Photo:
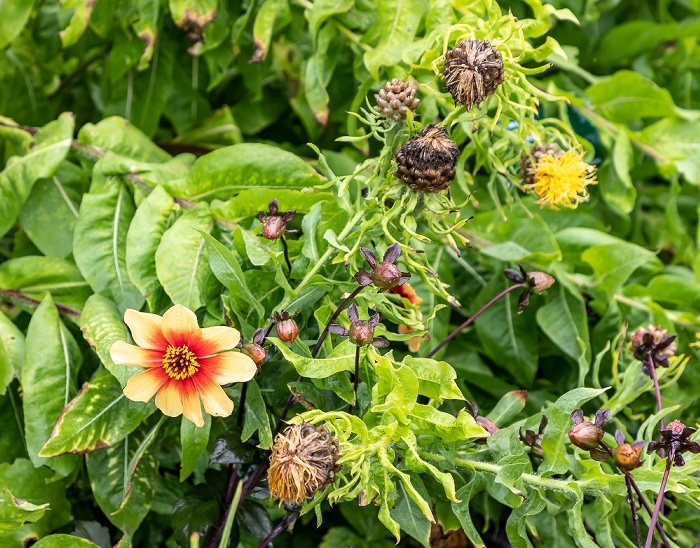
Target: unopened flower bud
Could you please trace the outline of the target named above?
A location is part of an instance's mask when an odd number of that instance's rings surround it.
[[[603,437],[604,433],[600,428],[589,422],[584,422],[575,425],[569,432],[569,438],[572,443],[583,450],[590,451],[598,446]]]
[[[361,346],[366,346],[370,344],[374,337],[374,329],[368,320],[361,320],[355,323],[352,323],[348,331],[349,340],[354,344]]]
[[[551,287],[555,280],[552,276],[543,272],[535,271],[537,272],[529,272],[528,277],[533,285],[532,288],[532,293],[536,295],[541,293],[550,287]]]
[[[284,234],[286,224],[280,217],[274,216],[267,216],[262,221],[262,234],[266,239],[273,240],[277,239]]]
[[[295,321],[291,319],[284,320],[276,324],[276,331],[279,338],[284,341],[291,343],[293,343],[296,338],[298,334],[298,327]]]
[[[250,357],[257,366],[260,366],[264,361],[266,357],[266,352],[264,348],[259,345],[255,343],[248,343],[242,346],[242,353]]]
[[[390,263],[382,262],[372,271],[372,280],[375,286],[381,289],[389,289],[398,285],[402,275],[398,268],[394,264]]]
[[[626,471],[630,471],[641,466],[641,448],[629,443],[625,443],[617,446],[612,452],[613,463],[621,470]]]

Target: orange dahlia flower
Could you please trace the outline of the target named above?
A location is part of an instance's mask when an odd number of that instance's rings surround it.
[[[144,372],[131,376],[124,388],[124,393],[130,400],[147,402],[155,395],[155,405],[167,416],[178,416],[182,414],[200,428],[204,425],[200,402],[200,398],[207,413],[214,416],[229,416],[233,410],[233,403],[220,386],[224,384],[249,381],[258,370],[251,358],[239,352],[224,351],[237,346],[241,335],[235,328],[221,327],[199,328],[195,313],[180,305],[175,305],[162,316],[128,309],[123,319],[130,329],[137,346],[119,340],[113,344],[109,353],[114,363],[146,368]]]

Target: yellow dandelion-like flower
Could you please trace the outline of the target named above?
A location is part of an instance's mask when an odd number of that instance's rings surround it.
[[[560,205],[571,208],[576,208],[578,204],[587,200],[589,195],[586,187],[590,184],[596,184],[595,167],[591,166],[584,161],[581,153],[575,149],[571,149],[560,156],[546,154],[540,157],[535,168],[535,180],[533,188],[539,199],[537,203],[541,206],[549,205],[556,206]]]

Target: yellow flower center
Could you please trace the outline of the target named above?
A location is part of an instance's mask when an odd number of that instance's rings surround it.
[[[549,155],[543,155],[539,160],[536,168],[534,189],[539,199],[538,204],[543,205],[562,205],[567,207],[574,208],[581,202],[586,201],[588,197],[587,185],[596,184],[595,169],[583,161],[582,155],[572,148],[559,158]]]
[[[162,362],[165,370],[169,377],[178,380],[182,380],[193,376],[198,371],[199,365],[195,354],[185,345],[177,347],[169,345]]]

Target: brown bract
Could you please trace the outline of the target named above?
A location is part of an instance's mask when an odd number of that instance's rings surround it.
[[[555,158],[560,158],[564,153],[556,143],[545,144],[539,143],[532,147],[530,151],[522,156],[520,163],[520,174],[524,185],[534,185],[536,181],[537,165],[540,159],[545,155],[549,155]]]
[[[283,434],[277,434],[270,458],[270,466],[268,472],[268,479],[270,495],[279,500],[280,507],[284,501],[289,504],[300,504],[333,482],[339,468],[336,464],[339,455],[338,440],[333,438],[325,425],[317,429],[306,421],[286,428]]]
[[[501,54],[486,40],[462,40],[457,43],[454,48],[446,53],[443,70],[445,85],[455,102],[464,105],[468,111],[485,100],[489,96],[495,93],[498,86],[504,81],[503,62]]]

